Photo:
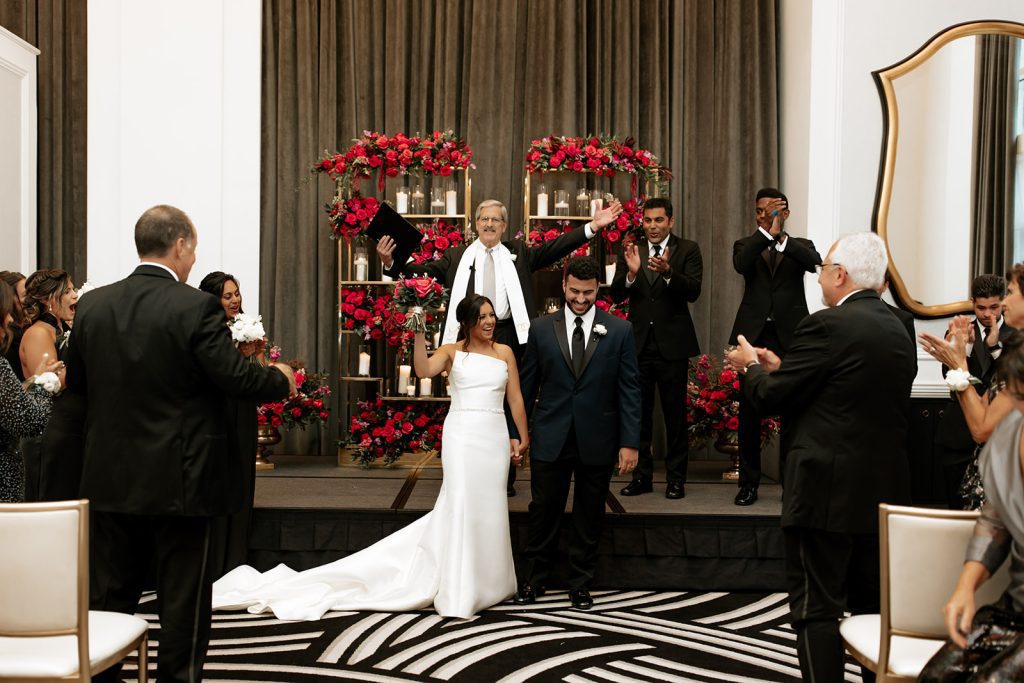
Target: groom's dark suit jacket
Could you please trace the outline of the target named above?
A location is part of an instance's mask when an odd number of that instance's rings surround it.
[[[580,461],[588,465],[610,465],[616,463],[620,447],[639,448],[641,402],[636,351],[631,324],[599,310],[595,310],[595,320],[585,351],[583,371],[578,379],[574,374],[570,353],[570,345],[565,326],[565,307],[559,311],[536,319],[532,322],[520,377],[522,391],[527,407],[531,406],[540,391],[531,419],[531,459],[553,463],[562,452],[570,427],[574,427]],[[597,331],[598,325],[603,325],[606,333],[603,337]]]
[[[92,510],[143,515],[214,516],[238,511],[242,504],[242,461],[228,452],[225,396],[242,397],[262,401],[280,400],[288,395],[288,381],[278,370],[250,363],[233,346],[218,299],[177,281],[163,268],[142,264],[126,279],[90,292],[79,304],[66,360],[69,390],[87,396],[84,457],[80,495],[90,499]]]
[[[782,453],[785,460],[785,490],[782,524],[845,533],[878,534],[878,503],[908,504],[910,499],[909,465],[906,449],[907,413],[911,388],[916,372],[915,351],[907,341],[907,330],[872,290],[862,290],[853,294],[840,306],[823,310],[805,318],[796,329],[791,345],[779,369],[769,374],[756,364],[749,369],[742,390],[760,412],[783,415]]]
[[[532,277],[533,272],[550,266],[587,242],[585,226],[581,226],[557,238],[534,247],[529,247],[523,240],[515,239],[505,240],[501,243],[513,254],[515,266],[529,316],[535,319],[539,307],[535,299]],[[440,259],[419,264],[407,263],[401,266],[393,264],[392,268],[384,270],[384,274],[394,278],[404,274],[423,274],[433,277],[450,289],[453,286],[461,259],[468,245],[464,245],[446,250]],[[451,307],[455,306],[469,293],[475,291],[475,271],[471,270],[466,293],[451,292]]]

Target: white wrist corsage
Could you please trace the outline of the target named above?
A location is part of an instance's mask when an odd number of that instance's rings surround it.
[[[33,384],[38,386],[42,389],[51,394],[55,394],[59,392],[61,388],[60,380],[54,372],[46,372],[34,377]]]
[[[951,369],[946,373],[945,382],[951,391],[960,392],[965,390],[972,384],[980,384],[980,380],[972,376],[968,371],[961,369]]]
[[[598,323],[593,326],[593,331],[597,336],[602,337],[607,334],[607,328],[602,324]]]

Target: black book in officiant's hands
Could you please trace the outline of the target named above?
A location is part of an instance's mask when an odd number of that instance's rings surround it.
[[[382,202],[366,230],[367,235],[376,241],[387,235],[396,243],[392,253],[393,261],[392,268],[399,269],[404,266],[414,251],[419,248],[422,238],[422,233],[402,216],[395,211],[388,203]]]

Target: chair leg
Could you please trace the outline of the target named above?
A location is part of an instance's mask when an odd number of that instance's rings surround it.
[[[138,683],[147,683],[148,679],[148,631],[142,635],[138,650]]]

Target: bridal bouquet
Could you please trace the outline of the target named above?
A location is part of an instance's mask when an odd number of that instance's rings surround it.
[[[227,324],[231,332],[233,340],[237,345],[241,343],[259,341],[263,339],[266,335],[262,322],[262,315],[252,316],[243,313],[239,313]]]
[[[433,278],[421,277],[399,280],[395,287],[391,303],[396,321],[402,324],[405,330],[415,332],[426,332],[448,299],[448,290]]]

